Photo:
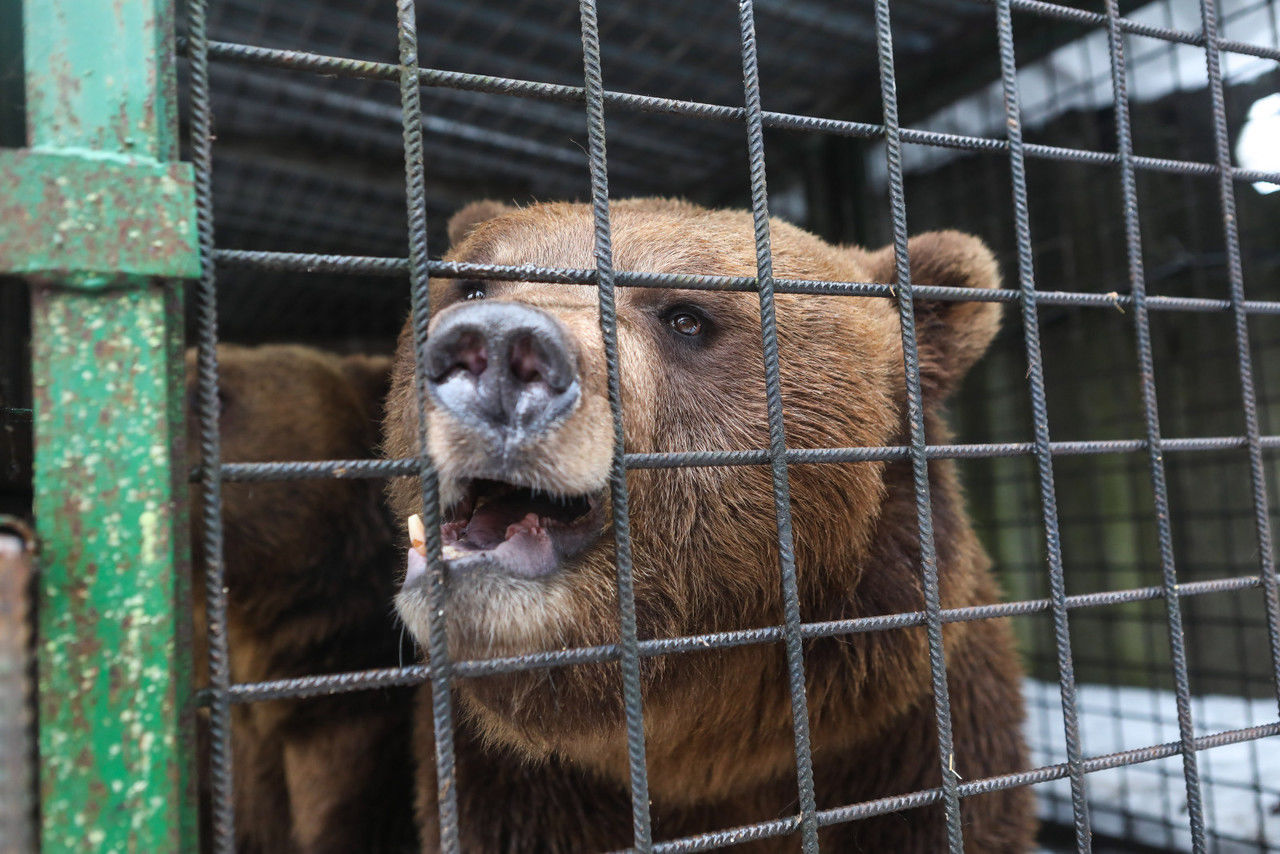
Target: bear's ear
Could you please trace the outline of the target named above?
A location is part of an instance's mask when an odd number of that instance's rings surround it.
[[[925,399],[940,400],[949,394],[988,347],[998,331],[1002,303],[919,299],[914,303],[922,387]],[[950,230],[924,233],[910,239],[908,245],[912,284],[987,289],[999,288],[1001,282],[997,263],[990,249],[977,237]],[[893,246],[887,246],[871,255],[873,281],[893,283],[896,279]]]
[[[392,361],[390,357],[372,355],[356,354],[343,357],[341,361],[341,370],[372,419],[379,421],[382,417],[384,403],[390,386]]]
[[[467,204],[451,217],[448,224],[448,234],[451,247],[456,247],[477,225],[513,210],[508,206],[502,203],[490,200],[482,200]]]

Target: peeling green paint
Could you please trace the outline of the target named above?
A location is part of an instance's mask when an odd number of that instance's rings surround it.
[[[181,356],[169,343],[182,316],[173,310],[176,294],[158,286],[101,295],[38,286],[33,293],[33,344],[36,451],[36,517],[43,544],[39,618],[41,796],[45,851],[179,851],[189,764],[178,743],[190,696],[182,623],[186,603],[180,600],[185,543],[174,532],[183,521],[174,513],[177,467],[170,451],[180,444],[181,421],[170,418],[179,389],[167,364]]]
[[[12,202],[0,201],[0,270],[22,271],[32,282],[36,524],[43,546],[40,558],[38,628],[41,851],[152,852],[194,850],[195,822],[191,757],[193,705],[191,686],[183,412],[181,287],[156,276],[190,276],[199,272],[190,167],[172,162],[176,151],[171,0],[25,0],[23,12],[29,149],[0,153],[0,177]]]
[[[24,28],[27,125],[32,148],[62,150],[78,148],[101,152],[125,154],[161,161],[175,159],[174,108],[175,98],[173,16],[171,0],[110,0],[101,3],[82,0],[24,0]]]
[[[118,284],[120,275],[193,277],[199,274],[193,177],[190,165],[80,151],[0,151],[0,227],[0,273],[55,274],[84,288]]]

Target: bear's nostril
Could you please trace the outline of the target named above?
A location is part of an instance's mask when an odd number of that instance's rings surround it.
[[[513,375],[520,383],[527,384],[540,381],[548,382],[546,361],[539,352],[531,336],[526,335],[519,338],[512,344],[509,356],[510,369]]]
[[[444,364],[440,364],[433,378],[437,382],[442,381],[455,372],[460,370],[468,373],[477,378],[484,373],[488,365],[488,349],[484,337],[478,332],[469,330],[458,335],[449,351],[449,357]]]
[[[478,333],[466,333],[459,341],[457,353],[457,364],[472,374],[478,376],[486,370],[488,362],[488,353],[483,339]]]

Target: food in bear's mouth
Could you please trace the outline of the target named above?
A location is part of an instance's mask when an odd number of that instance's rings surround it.
[[[489,570],[525,578],[543,578],[558,570],[565,560],[579,553],[599,537],[603,512],[603,495],[558,496],[499,481],[478,479],[465,482],[462,498],[443,514],[440,529],[443,558],[450,573]],[[408,518],[410,541],[406,587],[426,571],[425,525],[417,514]]]

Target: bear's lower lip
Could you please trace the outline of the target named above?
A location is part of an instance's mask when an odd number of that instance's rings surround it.
[[[450,576],[489,571],[530,579],[546,577],[557,571],[565,561],[583,551],[599,538],[603,513],[603,494],[559,496],[536,492],[528,488],[491,480],[474,480],[465,484],[464,497],[445,513],[440,528],[443,560]],[[408,587],[425,574],[426,562],[421,552],[410,548],[404,587]]]

